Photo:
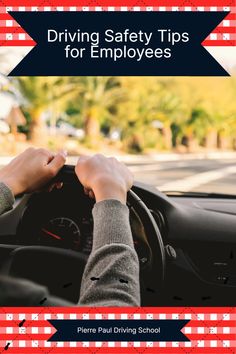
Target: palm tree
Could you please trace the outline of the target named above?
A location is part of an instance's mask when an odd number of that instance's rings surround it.
[[[83,120],[86,136],[90,141],[98,139],[100,134],[100,128],[101,124],[104,120],[108,121],[112,121],[116,112],[117,104],[123,100],[123,95],[119,80],[113,77],[90,77],[86,76],[84,77],[74,78],[74,84],[77,80],[78,86],[78,103]]]
[[[155,109],[157,113],[157,118],[162,122],[163,126],[162,130],[162,134],[164,142],[164,147],[169,150],[173,147],[172,125],[174,123],[179,120],[179,112],[180,100],[175,90],[175,83],[172,79],[168,78],[169,79],[162,79],[159,83],[160,87],[156,95],[157,96]]]
[[[122,84],[126,89],[128,101],[120,108],[120,116],[121,121],[124,120],[124,136],[130,135],[132,145],[132,136],[138,152],[138,144],[141,147],[143,139],[146,139],[148,144],[149,136],[156,136],[159,141],[160,140],[157,131],[155,135],[153,127],[154,122],[159,123],[161,130],[162,147],[169,150],[172,146],[172,138],[171,125],[177,114],[177,110],[179,103],[177,96],[173,89],[171,79],[164,80],[153,77],[136,77],[130,78],[122,78]]]
[[[40,143],[43,136],[44,128],[43,113],[48,110],[53,114],[64,109],[69,99],[75,96],[76,92],[76,89],[72,81],[70,82],[69,78],[59,77],[22,77],[16,79],[15,83],[22,97],[23,106],[26,108],[30,116],[29,138],[36,143]]]

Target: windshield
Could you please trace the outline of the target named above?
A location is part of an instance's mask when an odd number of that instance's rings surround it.
[[[198,156],[186,156],[181,158],[177,155],[173,161],[163,161],[159,162],[153,161],[143,165],[132,167],[138,180],[139,180],[157,187],[162,191],[167,192],[198,192],[210,194],[212,193],[223,194],[236,195],[236,154],[232,153],[233,154],[222,153],[224,154],[212,154],[212,157]]]
[[[79,154],[91,154],[99,152],[117,157],[128,165],[133,172],[136,180],[158,187],[162,191],[200,192],[236,195],[236,78],[235,71],[236,63],[227,61],[233,77],[55,77],[16,77],[8,78],[6,75],[25,54],[26,48],[0,48],[0,166],[4,166],[14,156],[29,146],[46,147],[54,151],[65,148],[68,152],[68,163],[75,163]]]

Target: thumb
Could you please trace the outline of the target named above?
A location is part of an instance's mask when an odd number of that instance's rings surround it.
[[[80,155],[80,157],[78,159],[77,164],[80,164],[88,160],[89,156],[82,154],[84,155]]]
[[[63,167],[66,161],[67,153],[66,151],[62,151],[58,152],[48,165],[49,169],[53,170],[55,174]]]

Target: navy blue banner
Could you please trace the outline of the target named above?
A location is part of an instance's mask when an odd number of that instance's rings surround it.
[[[48,341],[130,341],[176,341],[181,342],[190,340],[180,331],[190,320],[48,320],[58,330]]]
[[[10,14],[25,30],[34,40],[37,44],[33,49],[13,70],[9,75],[22,76],[70,76],[75,75],[84,76],[88,75],[111,76],[201,76],[230,76],[201,44],[217,25],[227,16],[228,12],[11,12]]]

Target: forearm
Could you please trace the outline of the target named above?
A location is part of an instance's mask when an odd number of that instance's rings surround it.
[[[139,264],[138,258],[133,245],[133,241],[129,221],[129,213],[128,208],[117,200],[106,200],[96,204],[93,210],[94,226],[93,248],[84,271],[81,288],[79,305],[84,306],[140,306]]]
[[[13,206],[15,199],[13,194],[9,187],[5,184],[1,182],[0,183],[0,215],[7,211],[11,210]]]

